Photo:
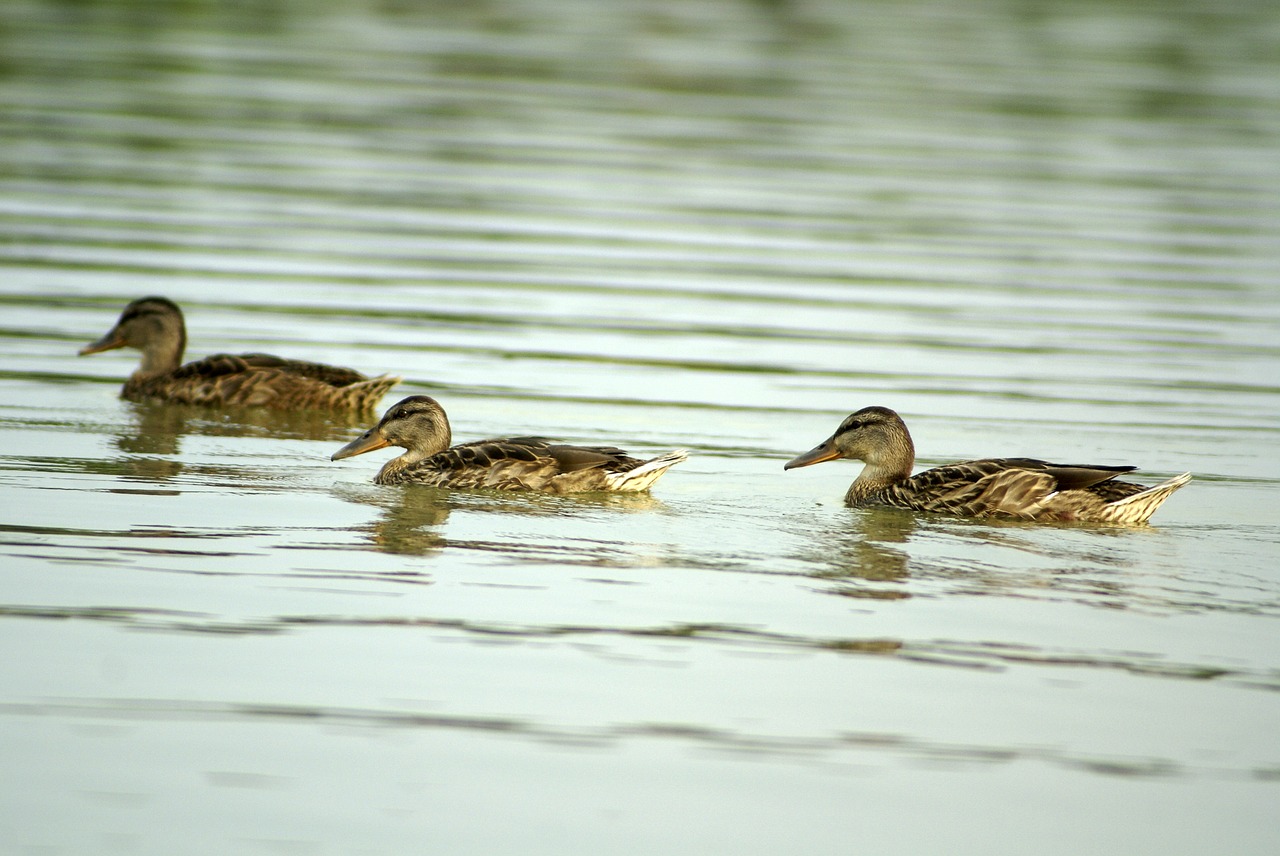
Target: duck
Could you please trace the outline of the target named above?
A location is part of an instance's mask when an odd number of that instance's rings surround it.
[[[558,444],[536,436],[481,440],[452,445],[451,427],[443,407],[429,395],[413,395],[390,407],[377,424],[332,454],[331,459],[335,461],[390,446],[403,448],[407,451],[383,465],[373,481],[381,485],[420,484],[452,488],[533,491],[557,494],[588,492],[638,492],[648,490],[670,467],[687,459],[687,450],[672,451],[648,460],[638,459],[615,447]]]
[[[1183,473],[1151,487],[1118,480],[1121,475],[1137,469],[1133,466],[1063,465],[1030,458],[998,458],[964,461],[934,468],[911,476],[916,450],[903,418],[887,407],[873,406],[854,411],[824,442],[784,464],[784,471],[842,458],[863,461],[866,465],[845,494],[845,503],[851,507],[886,506],[972,518],[1009,518],[1039,521],[1071,521],[1123,525],[1144,525],[1171,494],[1191,481],[1191,473]]]
[[[131,401],[156,400],[194,405],[261,407],[284,410],[315,409],[361,412],[371,411],[401,378],[387,374],[370,378],[355,370],[258,353],[240,354],[219,354],[182,364],[187,339],[183,312],[168,298],[152,296],[133,300],[124,309],[115,325],[101,338],[79,350],[80,357],[124,347],[141,350],[142,362],[124,384],[120,396]]]

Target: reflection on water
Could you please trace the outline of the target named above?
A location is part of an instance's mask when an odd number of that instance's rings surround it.
[[[811,546],[801,554],[801,558],[821,568],[811,574],[817,578],[841,581],[829,591],[848,597],[882,599],[908,598],[912,594],[899,585],[910,577],[910,552],[905,548],[917,526],[915,515],[899,509],[888,508],[848,509],[848,515],[834,518],[832,529],[807,533],[812,542]]]
[[[486,541],[445,537],[444,526],[452,512],[522,518],[545,518],[552,522],[585,518],[604,519],[615,513],[659,512],[666,508],[660,500],[647,493],[589,493],[560,496],[536,493],[489,490],[464,491],[413,484],[394,486],[372,486],[355,489],[343,484],[333,492],[345,501],[376,507],[381,511],[378,518],[363,528],[371,545],[384,552],[407,555],[428,555],[449,547],[501,553],[529,562],[541,559],[607,566],[620,561],[629,551],[629,545],[600,539],[572,540],[568,543],[543,543],[545,536],[519,541]]]
[[[117,448],[128,453],[177,454],[179,439],[185,435],[220,437],[267,437],[279,439],[299,439],[332,442],[346,439],[353,429],[362,428],[369,417],[365,414],[309,410],[277,411],[260,408],[217,408],[155,402],[121,402],[135,421],[133,430],[120,433],[116,440]]]
[[[955,519],[888,508],[841,509],[819,525],[811,521],[790,525],[803,545],[795,554],[809,577],[832,583],[822,591],[845,597],[869,600],[907,600],[925,591],[936,596],[940,584],[952,596],[981,595],[1057,600],[1068,599],[1112,609],[1159,614],[1172,609],[1234,610],[1242,607],[1223,591],[1213,598],[1206,592],[1182,592],[1175,586],[1150,587],[1153,550],[1159,555],[1169,548],[1169,535],[1154,527],[1138,529],[1087,524],[1042,525],[1020,521]],[[1245,610],[1264,608],[1256,601]]]
[[[347,501],[370,505],[381,510],[377,519],[361,528],[369,543],[379,550],[394,554],[424,556],[439,552],[446,542],[440,527],[449,519],[451,508],[448,489],[417,485],[355,490],[344,488],[335,493]]]
[[[295,722],[347,729],[377,729],[436,730],[507,734],[557,746],[604,748],[628,741],[660,738],[688,743],[704,749],[756,758],[816,758],[853,753],[857,755],[884,755],[962,769],[975,764],[987,765],[1032,760],[1113,776],[1152,777],[1188,777],[1203,774],[1202,769],[1167,758],[1086,755],[1047,747],[1009,747],[998,744],[955,744],[914,739],[898,733],[852,733],[819,739],[753,732],[749,730],[652,723],[573,728],[495,716],[460,716],[409,710],[343,708],[311,705],[227,704],[149,700],[109,703],[87,699],[27,706],[19,711],[0,705],[0,713],[77,718],[93,718],[139,722],[156,721],[225,720],[235,722]],[[1260,766],[1256,773],[1269,776],[1274,772]]]
[[[405,555],[425,555],[439,551],[445,542],[439,528],[449,517],[450,507],[430,488],[419,489],[411,488],[402,491],[396,501],[384,507],[383,515],[371,525],[370,541],[378,549],[386,552]]]
[[[117,427],[112,443],[123,455],[109,462],[111,469],[123,479],[144,482],[172,480],[182,475],[186,467],[181,456],[182,438],[189,435],[213,437],[264,437],[326,441],[340,440],[362,424],[364,417],[360,414],[316,412],[311,410],[275,411],[259,408],[214,408],[153,402],[121,402],[130,421]],[[242,480],[246,474],[242,468],[220,468],[204,466],[192,469],[206,477]],[[102,461],[93,461],[84,471],[101,471]]]
[[[464,636],[479,642],[494,638],[531,642],[558,640],[574,644],[611,639],[639,642],[683,641],[709,645],[756,655],[801,650],[895,659],[938,667],[997,672],[1025,665],[1086,672],[1109,671],[1181,680],[1222,682],[1240,688],[1280,692],[1280,672],[1230,667],[1191,660],[1175,661],[1161,655],[1132,651],[1104,652],[1079,649],[1057,649],[1005,643],[882,637],[829,637],[789,634],[732,625],[704,624],[622,627],[581,624],[532,625],[431,616],[390,614],[373,617],[321,615],[276,615],[235,622],[213,615],[172,610],[103,607],[75,608],[0,606],[0,616],[61,620],[70,619],[128,625],[132,628],[204,635],[275,635],[288,632],[302,633],[330,628],[415,628],[423,632]],[[430,584],[429,578],[405,573],[389,579],[395,583]]]

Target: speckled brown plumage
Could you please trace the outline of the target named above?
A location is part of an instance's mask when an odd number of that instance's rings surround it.
[[[153,399],[208,406],[256,406],[280,409],[372,410],[400,378],[386,375],[372,378],[350,369],[256,353],[237,355],[219,354],[185,364],[181,362],[186,343],[185,323],[179,307],[164,297],[138,298],[126,306],[115,326],[99,340],[80,350],[82,356],[122,347],[133,347],[143,352],[140,366],[123,385],[121,396],[131,400]]]
[[[870,406],[850,415],[830,438],[786,464],[785,470],[840,458],[862,460],[867,464],[846,493],[845,502],[852,506],[884,505],[965,517],[1004,517],[1039,520],[1096,522],[1127,525],[1145,523],[1168,496],[1191,480],[1188,472],[1151,487],[1116,480],[1117,476],[1135,469],[1131,466],[1063,465],[1027,458],[980,459],[942,466],[911,476],[915,449],[905,424],[894,410]]]
[[[435,400],[427,396],[410,396],[389,409],[378,424],[333,454],[333,461],[389,446],[404,447],[405,453],[385,464],[373,481],[379,484],[421,484],[458,488],[482,488],[566,493],[598,491],[633,492],[648,489],[670,467],[686,459],[687,455],[682,449],[648,460],[635,459],[616,447],[587,447],[553,443],[542,438],[524,437],[484,440],[451,446],[451,431],[446,414]]]

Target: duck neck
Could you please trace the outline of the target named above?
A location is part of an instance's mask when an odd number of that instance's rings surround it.
[[[888,488],[910,476],[911,462],[907,463],[905,467],[898,465],[890,467],[868,463],[850,486],[844,499],[847,505],[860,505],[877,493]]]
[[[132,376],[137,380],[172,373],[179,368],[185,348],[185,331],[179,329],[176,335],[168,335],[148,342],[142,350],[142,362]]]
[[[914,444],[904,425],[902,430],[891,434],[872,445],[870,450],[860,457],[866,462],[863,470],[851,485],[845,497],[846,505],[859,505],[869,500],[876,494],[910,477],[914,463]]]
[[[404,447],[405,451],[400,455],[384,464],[379,473],[378,479],[382,481],[413,465],[449,448],[451,441],[451,432],[447,423],[443,427],[438,429],[418,445]]]
[[[374,482],[385,484],[395,483],[397,474],[404,469],[407,464],[408,452],[385,463],[381,468]]]
[[[380,481],[391,477],[410,466],[430,456],[421,450],[411,449],[385,463],[381,469],[378,477]]]

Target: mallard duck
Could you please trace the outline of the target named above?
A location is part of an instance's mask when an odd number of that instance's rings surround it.
[[[670,467],[687,459],[685,450],[673,451],[646,461],[628,456],[624,451],[613,447],[589,447],[555,444],[536,436],[483,440],[451,446],[451,428],[444,409],[429,396],[409,396],[388,409],[379,423],[334,453],[330,460],[342,459],[389,446],[405,448],[405,453],[385,463],[373,481],[385,485],[412,483],[458,488],[481,488],[542,491],[559,494],[590,491],[633,492],[648,490]]]
[[[905,423],[893,409],[872,406],[857,411],[844,420],[834,434],[813,449],[789,461],[783,468],[787,470],[841,458],[865,461],[866,466],[849,488],[844,501],[851,506],[883,505],[967,517],[1005,517],[1038,520],[1144,524],[1169,495],[1192,480],[1188,472],[1151,487],[1115,480],[1117,476],[1137,469],[1132,466],[1063,465],[1025,458],[971,460],[934,468],[911,476],[915,449]]]
[[[164,297],[146,297],[128,303],[114,327],[100,339],[79,350],[81,356],[128,346],[142,351],[142,363],[124,384],[121,396],[131,400],[158,399],[197,405],[255,406],[282,409],[372,410],[390,388],[396,385],[401,378],[387,375],[369,378],[354,370],[262,354],[216,355],[182,365],[181,360],[187,343],[183,314],[177,305]]]

